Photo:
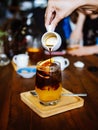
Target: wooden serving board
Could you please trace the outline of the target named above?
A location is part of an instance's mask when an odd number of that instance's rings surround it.
[[[81,107],[84,105],[84,99],[80,98],[82,97],[74,96],[76,97],[72,96],[62,96],[59,102],[57,102],[59,103],[53,106],[45,106],[39,103],[39,101],[37,97],[32,95],[30,92],[31,91],[26,91],[28,92],[24,92],[20,94],[20,97],[22,101],[36,113],[41,117],[43,118],[55,115],[60,113],[65,112],[69,110],[70,110]],[[71,93],[71,92],[63,88],[62,91],[62,93]]]

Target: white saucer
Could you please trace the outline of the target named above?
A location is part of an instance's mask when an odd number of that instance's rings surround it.
[[[34,67],[35,68],[29,67],[23,67],[25,68],[21,68],[17,70],[17,73],[24,78],[29,78],[33,77],[36,73],[36,68]]]

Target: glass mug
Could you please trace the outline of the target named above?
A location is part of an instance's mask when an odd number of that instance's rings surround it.
[[[26,37],[27,41],[27,53],[28,53],[31,64],[36,64],[38,62],[38,58],[37,58],[38,56],[41,60],[43,52],[43,50],[42,45],[41,47],[40,35],[37,35],[33,37],[29,36]]]
[[[81,39],[80,41],[78,40],[69,39],[67,42],[67,49],[68,51],[77,49],[83,45],[83,41]]]
[[[36,81],[35,85],[35,89],[37,93],[39,100],[40,103],[46,106],[50,105],[54,105],[57,104],[60,99],[61,95],[62,87],[62,81],[61,70],[60,63],[56,61],[52,62],[48,61],[48,63],[44,63],[43,65],[43,61],[41,61],[37,63]]]

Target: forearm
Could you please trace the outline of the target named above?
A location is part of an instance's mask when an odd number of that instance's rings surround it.
[[[76,29],[79,29],[77,30],[82,31],[84,23],[86,16],[84,14],[80,13],[79,14],[78,19],[76,25]]]
[[[98,0],[80,0],[80,2],[78,6],[78,9],[82,12],[88,14],[94,13],[98,13]]]
[[[98,0],[83,0],[85,1],[85,5],[89,5],[96,6],[98,7]]]
[[[72,50],[67,52],[68,54],[73,55],[80,56],[84,56],[89,55],[98,54],[98,46],[97,45],[94,45],[90,46],[86,46],[80,47],[77,49]]]
[[[78,0],[78,7],[83,6],[89,5],[93,6],[97,6],[98,8],[98,0]]]
[[[98,45],[94,45],[96,46],[92,46],[93,55],[94,54],[98,54]]]

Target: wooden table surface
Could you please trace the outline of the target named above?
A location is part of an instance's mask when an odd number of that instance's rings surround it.
[[[74,93],[87,93],[87,97],[83,97],[84,99],[84,106],[80,108],[75,109],[65,112],[46,118],[42,118],[40,117],[26,105],[20,100],[20,93],[34,89],[35,81],[35,77],[34,77],[30,79],[25,79],[16,74],[16,72],[13,68],[12,64],[10,63],[9,65],[2,67],[0,67],[0,130],[98,130],[98,61],[98,56],[93,55],[91,56],[77,57],[66,55],[64,55],[64,57],[68,58],[70,62],[70,65],[62,72],[63,78],[63,82],[62,80],[63,87]],[[81,69],[74,67],[73,63],[77,61],[81,61],[85,63],[85,67]],[[95,67],[93,66],[97,67],[97,71],[95,68],[87,69],[90,67]]]

